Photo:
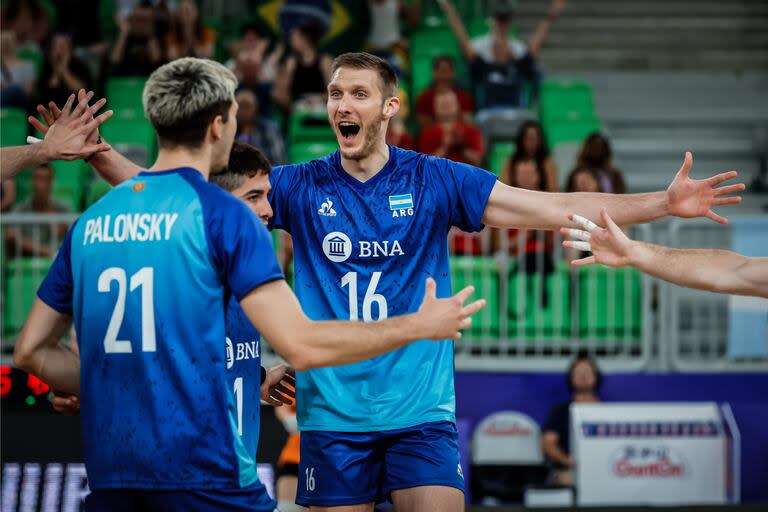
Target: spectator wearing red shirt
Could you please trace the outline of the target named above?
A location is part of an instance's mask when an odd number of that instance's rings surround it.
[[[461,117],[460,105],[456,94],[452,90],[435,95],[434,102],[434,108],[436,119],[436,123],[424,129],[421,134],[419,141],[420,152],[476,166],[482,162],[485,151],[481,133],[474,125],[464,122]]]
[[[466,122],[472,122],[473,100],[471,94],[457,86],[455,62],[452,56],[438,56],[433,60],[432,75],[432,84],[417,96],[415,108],[420,127],[426,127],[435,122],[434,99],[437,94],[449,91],[453,91],[457,96],[463,117]]]
[[[408,131],[403,121],[401,114],[399,113],[390,119],[387,130],[386,139],[387,144],[398,147],[403,149],[412,150],[414,149],[414,143],[412,135]]]

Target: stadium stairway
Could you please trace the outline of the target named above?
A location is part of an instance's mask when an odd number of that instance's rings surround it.
[[[557,20],[542,52],[541,61],[548,79],[570,79],[584,81],[592,87],[596,114],[613,144],[615,165],[624,171],[630,191],[649,191],[668,185],[672,173],[679,168],[685,150],[692,150],[695,158],[694,172],[699,176],[723,170],[738,169],[743,181],[751,185],[768,167],[768,4],[763,0],[649,0],[642,2],[619,2],[608,0],[582,0],[569,3],[562,17]],[[524,37],[532,33],[548,6],[548,2],[520,0],[518,22]],[[554,148],[562,183],[573,166],[578,145],[571,143]]]

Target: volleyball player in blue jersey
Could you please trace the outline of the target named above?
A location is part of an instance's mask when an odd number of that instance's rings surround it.
[[[470,323],[469,315],[483,306],[482,300],[464,307],[470,288],[449,299],[436,299],[434,281],[428,279],[423,303],[418,312],[371,324],[351,322],[315,322],[306,317],[282,277],[267,230],[241,201],[205,180],[226,167],[235,132],[235,78],[224,66],[208,60],[186,58],[164,65],[151,75],[144,91],[144,110],[158,133],[160,151],[154,166],[123,182],[86,211],[69,231],[17,339],[14,360],[17,366],[39,376],[57,390],[80,395],[83,443],[91,493],[86,501],[87,510],[272,510],[273,504],[258,481],[252,454],[248,453],[239,432],[237,401],[226,376],[225,309],[231,295],[237,299],[247,317],[290,364],[300,370],[361,361],[400,348],[414,340],[454,338]],[[79,340],[80,358],[57,343],[73,319]]]
[[[599,223],[599,207],[606,206],[620,225],[648,222],[669,215],[684,217],[705,216],[722,223],[711,207],[738,202],[740,198],[722,195],[743,190],[743,185],[715,186],[736,176],[733,171],[704,180],[689,179],[690,155],[665,192],[621,195],[580,193],[564,194],[529,191],[504,185],[490,173],[474,167],[389,146],[384,142],[389,120],[398,112],[397,77],[387,62],[367,53],[348,53],[335,59],[327,100],[328,117],[339,144],[339,151],[311,162],[273,168],[271,202],[275,214],[270,225],[290,232],[294,239],[296,293],[305,312],[313,319],[346,319],[370,322],[417,310],[426,275],[435,278],[439,296],[450,295],[447,234],[452,225],[467,231],[479,231],[485,224],[502,228],[557,229],[574,210]],[[457,446],[452,339],[439,344],[420,342],[365,361],[297,373],[298,422],[302,435],[298,503],[333,512],[371,511],[376,501],[389,497],[399,512],[462,510],[464,485]],[[113,184],[129,178],[137,169],[113,150],[95,155],[91,162]]]

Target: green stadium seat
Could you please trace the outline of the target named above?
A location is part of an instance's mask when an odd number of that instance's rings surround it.
[[[475,287],[474,299],[483,298],[487,301],[486,307],[474,315],[472,327],[463,334],[467,340],[497,338],[500,331],[499,282],[498,267],[496,261],[492,257],[469,256],[452,256],[450,260],[451,282],[454,293],[471,284]]]
[[[118,114],[126,110],[132,110],[143,116],[143,108],[142,99],[143,89],[148,77],[115,77],[109,79],[106,84],[106,88],[107,108],[112,109]]]
[[[290,159],[291,163],[302,163],[322,157],[337,150],[338,146],[336,142],[309,142],[307,143],[294,143],[290,146],[289,151]]]
[[[27,116],[23,109],[4,108],[0,110],[0,147],[25,145],[28,131]]]
[[[91,172],[89,166],[81,160],[74,161],[55,161],[51,163],[54,171],[54,180],[52,193],[52,197],[59,202],[65,204],[74,212],[81,212],[85,195],[87,180]]]
[[[488,169],[499,177],[501,177],[504,162],[510,158],[515,150],[515,144],[511,142],[494,142],[490,148],[488,162]]]
[[[115,18],[117,11],[117,0],[101,0],[98,2],[99,8],[98,15],[100,28],[103,40],[115,40],[117,33],[117,28]]]
[[[289,144],[300,142],[336,142],[335,134],[329,124],[326,109],[321,109],[295,109],[291,114],[289,128]]]
[[[549,147],[554,147],[561,143],[566,143],[581,142],[590,134],[599,131],[601,127],[600,122],[593,114],[582,116],[571,112],[570,114],[561,118],[550,119],[544,120],[543,127]]]
[[[567,262],[561,262],[551,274],[538,273],[512,272],[508,284],[508,334],[510,338],[542,339],[547,340],[569,338],[571,331],[570,282]]]
[[[3,328],[5,336],[15,336],[21,328],[35,297],[38,288],[48,271],[52,262],[52,258],[16,258],[5,262],[5,295]]]
[[[550,119],[560,119],[574,114],[581,117],[594,116],[594,110],[592,90],[589,84],[585,82],[561,80],[547,80],[542,83],[540,94],[540,118],[545,122]]]
[[[613,268],[602,266],[590,266],[578,269],[576,289],[578,331],[581,338],[597,340],[614,339],[629,339],[636,340],[640,338],[642,327],[642,283],[640,271],[632,268]]]
[[[154,130],[151,124],[141,113],[134,110],[116,110],[114,115],[100,129],[101,133],[107,141],[137,165],[144,167],[149,165],[156,155],[156,139]]]

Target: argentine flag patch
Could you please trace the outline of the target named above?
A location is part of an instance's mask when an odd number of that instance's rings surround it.
[[[412,209],[413,207],[413,203],[412,194],[405,194],[399,195],[389,196],[389,209],[395,211],[395,210]]]

